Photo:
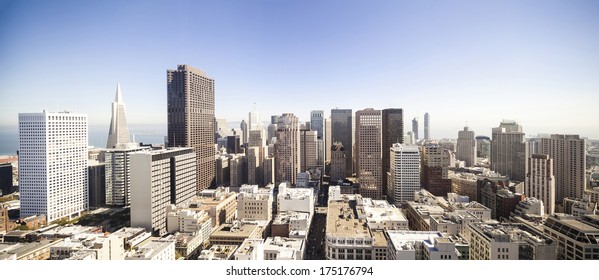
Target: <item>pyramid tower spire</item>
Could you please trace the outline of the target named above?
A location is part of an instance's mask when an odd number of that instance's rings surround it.
[[[121,92],[120,83],[117,83],[117,86],[115,100],[112,104],[112,116],[109,131],[108,139],[106,148],[114,148],[120,144],[125,144],[130,142],[130,138],[125,113],[125,106],[123,101]]]

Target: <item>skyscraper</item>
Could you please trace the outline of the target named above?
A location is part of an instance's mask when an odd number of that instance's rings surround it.
[[[277,126],[277,141],[275,145],[275,181],[277,185],[283,182],[290,182],[291,184],[295,184],[297,175],[300,171],[301,162],[300,153],[300,137],[299,120],[293,113],[285,113],[279,118]]]
[[[382,168],[382,111],[368,108],[356,112],[355,122],[356,158],[356,167],[357,175],[360,185],[360,193],[365,197],[369,197],[375,199],[383,199],[382,186],[382,181],[383,177]]]
[[[430,117],[428,112],[424,114],[424,139],[426,140],[430,140]]]
[[[262,129],[262,125],[260,119],[259,112],[258,112],[254,109],[253,111],[249,112],[248,117],[249,115],[249,121],[248,126],[249,130],[255,130]]]
[[[319,165],[318,160],[318,148],[317,131],[307,130],[300,130],[300,154],[301,158],[300,163],[301,164],[300,171],[301,172],[312,170],[316,168]]]
[[[214,88],[214,80],[210,78],[202,71],[187,65],[178,65],[177,70],[167,70],[168,120],[168,142],[170,147],[191,147],[196,154],[197,166],[197,190],[201,191],[211,186],[215,180],[215,155],[213,131],[215,117]]]
[[[21,218],[37,215],[45,214],[48,223],[65,217],[72,218],[88,208],[88,126],[87,115],[68,112],[53,113],[44,111],[43,113],[19,113],[19,158],[20,214]]]
[[[475,135],[474,131],[472,131],[466,126],[463,131],[459,131],[458,133],[456,158],[459,160],[464,161],[466,167],[471,167],[475,165],[476,161],[476,144]]]
[[[387,194],[390,202],[399,207],[404,203],[414,200],[414,193],[420,189],[420,157],[418,145],[406,145],[394,143],[387,153],[390,153],[390,171],[386,174],[388,182],[388,186]]]
[[[514,121],[504,120],[500,124],[500,126],[492,129],[491,152],[490,166],[492,170],[502,175],[506,175],[512,180],[523,182],[525,178],[526,144],[524,141],[524,134],[520,125]]]
[[[383,109],[382,112],[382,140],[383,138],[382,147],[382,172],[383,176],[382,180],[383,188],[383,195],[387,195],[388,180],[385,178],[390,169],[390,153],[388,152],[394,143],[398,143],[403,144],[403,110],[399,108]]]
[[[246,144],[247,146],[248,140],[249,131],[248,124],[244,121],[246,120],[242,120],[240,124],[240,128],[242,131],[242,135],[241,144],[245,146]]]
[[[542,154],[550,155],[548,156],[553,159],[553,169],[555,177],[556,199],[556,203],[562,204],[564,198],[568,197],[573,198],[582,199],[586,185],[586,140],[581,138],[577,135],[561,135],[555,134],[548,138],[542,138],[540,150]]]
[[[248,183],[253,185],[256,184],[260,185],[264,185],[263,175],[264,175],[263,167],[263,163],[265,155],[264,146],[264,130],[251,130],[249,133],[248,148],[246,149],[246,153],[248,164]]]
[[[353,174],[353,145],[352,136],[352,109],[331,109],[331,132],[332,142],[341,142],[345,150],[346,162],[346,177],[351,177]]]
[[[451,189],[451,179],[449,179],[448,170],[451,153],[445,153],[445,149],[441,145],[433,143],[428,143],[421,147],[421,151],[422,165],[421,186],[436,196],[447,196],[447,194]]]
[[[312,110],[310,113],[310,129],[317,132],[317,162],[319,166],[324,166],[325,154],[325,119],[323,110]]]
[[[555,182],[553,166],[553,160],[547,155],[534,154],[528,158],[526,177],[524,192],[527,197],[534,197],[542,201],[544,206],[546,215],[553,215],[555,208]]]
[[[419,138],[417,137],[419,136],[418,133],[419,128],[418,127],[418,120],[419,119],[415,118],[412,121],[412,130],[414,137],[414,138],[416,142]]]
[[[331,147],[331,161],[330,165],[331,167],[330,182],[334,182],[345,179],[345,172],[346,158],[345,154],[344,147],[341,142],[335,142]]]
[[[326,162],[330,162],[331,160],[331,153],[332,152],[327,149],[333,145],[332,139],[331,126],[331,119],[330,117],[325,119],[325,148],[326,146],[325,153],[325,157],[324,161]]]
[[[117,83],[117,88],[116,93],[115,100],[112,104],[112,116],[109,131],[108,139],[106,148],[113,148],[120,144],[131,143],[130,139],[128,127],[125,114],[125,105],[123,101],[121,92],[120,83]]]

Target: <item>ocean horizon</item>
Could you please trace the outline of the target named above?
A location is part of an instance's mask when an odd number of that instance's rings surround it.
[[[164,144],[164,139],[167,134],[167,128],[166,124],[146,124],[144,125],[129,125],[129,131],[132,137],[132,142],[134,136],[135,142],[147,144]],[[0,126],[0,155],[16,155],[19,145],[18,126]],[[103,148],[106,146],[108,135],[109,125],[89,125],[88,130],[88,146]]]

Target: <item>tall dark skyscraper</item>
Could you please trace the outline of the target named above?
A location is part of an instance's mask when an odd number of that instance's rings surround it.
[[[168,122],[168,143],[170,147],[191,147],[196,154],[197,164],[197,190],[203,190],[211,186],[215,179],[215,166],[214,135],[215,105],[214,80],[210,78],[202,71],[187,65],[178,65],[177,70],[167,70]]]
[[[382,191],[383,195],[387,195],[387,173],[390,169],[390,150],[394,143],[399,143],[403,144],[403,110],[398,108],[391,108],[382,110],[382,172],[383,179],[382,180],[383,189]]]
[[[346,177],[351,177],[353,172],[353,161],[352,124],[352,109],[331,109],[331,118],[332,142],[339,142],[343,145],[346,158]]]
[[[415,117],[412,121],[412,131],[414,135],[414,139],[416,142],[419,138],[418,129],[418,119],[416,118]]]

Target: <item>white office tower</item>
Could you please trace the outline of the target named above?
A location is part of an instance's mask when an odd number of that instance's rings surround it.
[[[476,144],[475,135],[474,131],[470,131],[468,127],[464,127],[464,130],[458,132],[457,147],[457,153],[456,155],[457,159],[465,162],[466,167],[473,167],[476,163]]]
[[[47,223],[66,217],[72,217],[79,214],[88,208],[88,147],[88,128],[87,115],[65,111],[56,113],[45,112],[41,113],[19,113],[19,166],[21,218],[42,214],[46,215]]]
[[[144,227],[158,235],[163,235],[167,233],[167,206],[171,204],[180,205],[190,200],[196,193],[196,154],[192,148],[170,148],[168,149],[136,152],[131,154],[131,227]]]
[[[120,144],[125,144],[131,142],[127,123],[125,113],[125,105],[123,101],[121,92],[120,83],[117,83],[117,89],[116,93],[115,100],[112,104],[112,116],[109,130],[109,134],[106,148],[113,148]]]
[[[135,143],[130,143],[128,144],[117,144],[115,148],[105,149],[104,154],[106,166],[105,171],[105,197],[106,205],[115,206],[126,206],[130,205],[131,171],[130,154],[135,152],[150,149],[147,147],[140,147]]]
[[[552,215],[555,209],[555,181],[553,167],[553,160],[548,155],[534,154],[528,158],[526,177],[524,192],[527,197],[533,197],[542,201],[545,208],[545,214]]]
[[[420,155],[418,146],[414,145],[408,145],[396,143],[390,148],[390,171],[388,174],[388,197],[394,205],[399,207],[405,202],[414,200],[414,193],[420,189]]]

